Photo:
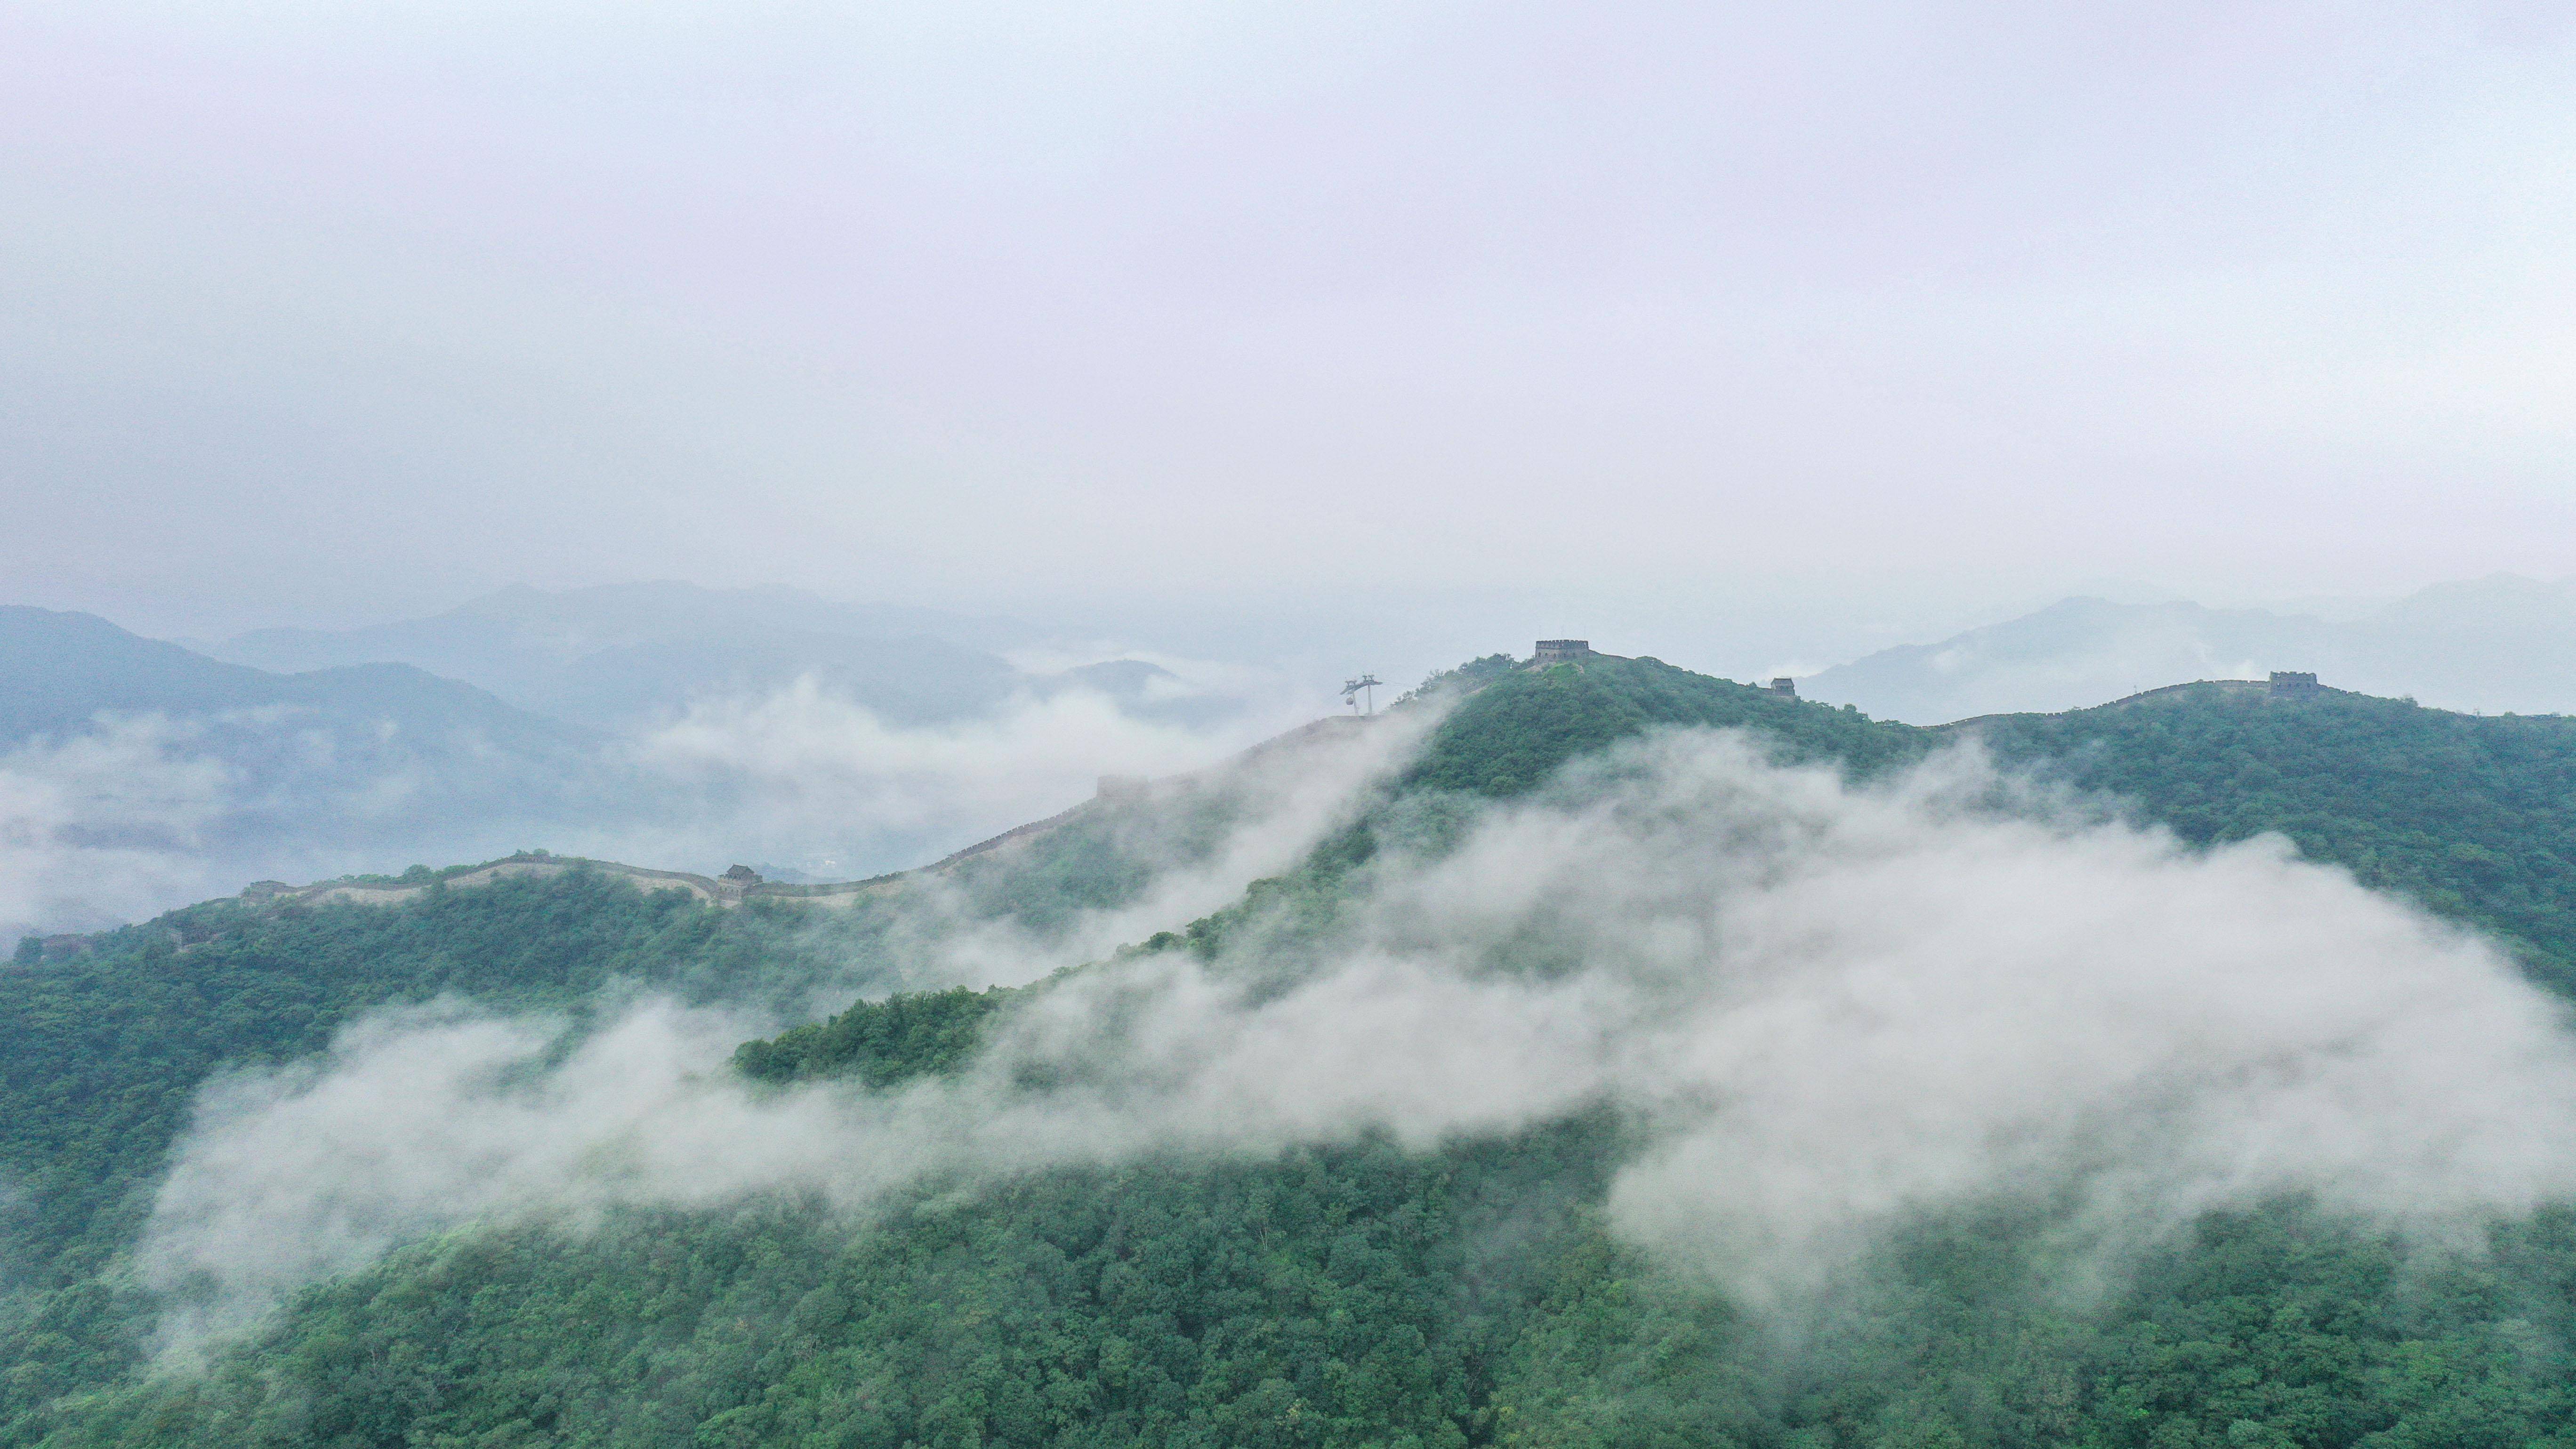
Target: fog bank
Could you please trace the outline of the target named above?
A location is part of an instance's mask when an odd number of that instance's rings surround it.
[[[1222,719],[1192,722],[1140,714],[1100,691],[1076,688],[1012,696],[989,713],[906,727],[807,677],[770,692],[697,698],[673,717],[631,733],[542,747],[400,718],[283,707],[206,714],[101,714],[77,730],[40,735],[0,753],[0,942],[22,933],[105,929],[275,877],[293,882],[491,858],[530,848],[713,874],[736,862],[787,869],[813,879],[855,879],[914,866],[1090,799],[1100,775],[1161,776],[1211,767],[1257,741],[1312,718],[1312,702],[1248,693]]]
[[[327,1059],[210,1089],[159,1198],[141,1255],[145,1281],[174,1294],[173,1345],[246,1321],[295,1285],[358,1266],[410,1236],[483,1218],[581,1223],[616,1205],[709,1205],[772,1190],[810,1191],[856,1209],[904,1186],[1087,1163],[1275,1151],[1382,1132],[1413,1148],[1513,1130],[1607,1103],[1638,1125],[1641,1147],[1619,1170],[1607,1208],[1621,1235],[1758,1303],[1827,1284],[1885,1230],[1916,1212],[2002,1200],[2051,1206],[2072,1231],[2113,1250],[2169,1230],[2205,1209],[2299,1192],[2367,1222],[2441,1237],[2576,1191],[2576,1044],[2563,1013],[2491,946],[2263,840],[2202,852],[1998,778],[1977,755],[1956,752],[1881,785],[1767,763],[1739,737],[1682,732],[1617,749],[1521,804],[1467,811],[1439,804],[1391,813],[1342,919],[1318,936],[1254,922],[1211,962],[1177,951],[1114,961],[1057,981],[1002,1018],[967,1071],[872,1095],[833,1083],[756,1093],[721,1069],[743,1023],[649,1003],[547,1064],[556,1024],[488,1019],[462,1004],[379,1017],[347,1032]]]

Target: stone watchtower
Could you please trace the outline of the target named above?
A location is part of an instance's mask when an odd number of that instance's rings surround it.
[[[1557,663],[1577,661],[1594,653],[1587,640],[1559,639],[1536,641],[1533,666],[1542,667]]]
[[[2271,697],[2313,697],[2323,692],[2316,674],[2312,672],[2271,671],[2269,677],[2267,694]]]
[[[1796,689],[1793,677],[1773,677],[1768,685],[1763,687],[1766,691],[1785,698],[1796,698]]]

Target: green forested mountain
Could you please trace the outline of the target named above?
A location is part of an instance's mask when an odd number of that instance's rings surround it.
[[[2196,843],[2240,840],[2268,831],[2288,836],[2310,858],[2345,865],[2366,885],[2399,893],[2511,941],[2562,990],[2576,991],[2576,719],[2562,716],[2469,716],[2427,709],[2408,701],[2337,692],[2306,700],[2275,700],[2206,687],[2117,707],[1996,719],[1973,727],[2005,760],[2036,765],[2077,785],[2135,802],[2138,812]]]
[[[946,935],[976,925],[1006,925],[1044,939],[1078,913],[1132,902],[1157,873],[1200,861],[1244,805],[1222,784],[1166,788],[1147,800],[1097,803],[1023,847],[985,852],[829,911],[763,901],[722,912],[678,891],[645,894],[623,877],[583,869],[450,891],[439,885],[407,906],[213,901],[91,939],[79,953],[54,960],[30,937],[0,976],[0,1272],[0,1403],[21,1436],[32,1432],[27,1413],[68,1389],[110,1380],[135,1366],[153,1307],[121,1265],[198,1089],[218,1070],[289,1063],[322,1052],[339,1029],[372,1008],[458,998],[506,1011],[589,1012],[648,990],[794,1020],[821,994],[898,991]]]
[[[964,1070],[990,1026],[1052,988],[900,994],[918,927],[897,901],[818,926],[789,907],[728,913],[577,872],[385,908],[327,907],[278,916],[223,902],[120,934],[75,962],[22,961],[0,979],[0,1171],[7,1172],[9,1444],[649,1445],[1114,1445],[2371,1446],[2576,1446],[2576,1216],[2553,1208],[2493,1226],[2483,1254],[2425,1255],[2295,1197],[2207,1214],[2086,1293],[2061,1290],[2065,1247],[2014,1207],[1926,1212],[1872,1251],[1866,1287],[1786,1324],[1642,1253],[1611,1229],[1604,1196],[1637,1124],[1593,1106],[1529,1127],[1410,1148],[1382,1134],[1231,1159],[1175,1151],[908,1189],[855,1217],[791,1192],[699,1211],[615,1209],[587,1230],[469,1223],[312,1289],[201,1372],[142,1375],[137,1345],[154,1309],[127,1256],[192,1095],[218,1065],[300,1060],[368,1007],[455,992],[507,1006],[588,1010],[610,988],[769,1004],[786,1020],[827,981],[864,1000],[740,1048],[731,1069],[770,1092],[835,1081],[881,1097]],[[1993,754],[2207,844],[2278,829],[2309,855],[2507,939],[2538,978],[2563,987],[2576,947],[2568,912],[2576,721],[2466,718],[2353,695],[2278,701],[2191,692],[2152,703],[1983,724]],[[1743,728],[1780,757],[1878,777],[1944,746],[1947,737],[1635,659],[1536,671],[1489,659],[1428,683],[1412,707],[1449,709],[1409,763],[1297,869],[1129,948],[1130,960],[1324,929],[1381,853],[1440,837],[1489,801],[1525,797],[1568,763],[1657,726]],[[1157,864],[1105,815],[960,878],[972,916],[1045,926],[1144,896]],[[1203,840],[1225,824],[1212,805],[1177,827]]]

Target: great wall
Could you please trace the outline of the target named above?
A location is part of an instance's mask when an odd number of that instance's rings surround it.
[[[719,876],[644,867],[613,861],[533,850],[425,881],[336,879],[298,887],[275,881],[256,882],[240,893],[243,900],[272,906],[334,904],[393,905],[418,898],[431,891],[473,888],[509,878],[547,878],[580,869],[629,880],[644,890],[682,890],[701,901],[721,907],[735,907],[754,901],[808,904],[836,909],[848,907],[863,897],[899,889],[906,880],[946,872],[966,860],[1034,840],[1090,809],[1097,801],[1087,801],[1066,811],[1013,829],[950,854],[929,865],[848,882],[798,883],[768,881],[747,866],[735,865]],[[1113,798],[1108,776],[1099,798]]]
[[[621,862],[532,850],[426,879],[344,877],[298,886],[275,880],[258,881],[243,889],[236,899],[262,911],[336,904],[393,907],[436,891],[471,889],[514,878],[548,878],[579,870],[628,880],[644,891],[678,890],[718,908],[734,908],[753,901],[802,904],[842,910],[869,896],[901,890],[906,882],[947,872],[970,859],[1021,847],[1073,820],[1105,800],[1135,799],[1147,793],[1151,783],[1104,776],[1098,796],[1066,810],[970,845],[928,865],[853,881],[809,884],[767,881],[747,866],[735,865],[719,876],[636,866]],[[88,954],[105,932],[31,936],[33,960],[54,962]],[[199,935],[165,918],[162,926],[182,953],[220,931]]]
[[[947,873],[969,860],[1024,847],[1101,806],[1148,800],[1156,790],[1200,779],[1206,771],[1160,778],[1106,774],[1098,779],[1094,797],[1048,817],[1013,828],[955,851],[928,865],[847,882],[797,883],[767,881],[747,866],[735,865],[719,876],[643,867],[609,860],[529,851],[425,880],[345,877],[298,886],[278,881],[257,881],[239,893],[242,901],[265,907],[336,904],[397,905],[436,890],[468,889],[511,878],[545,878],[580,869],[628,879],[644,890],[681,890],[704,902],[726,909],[757,901],[845,908],[867,896],[899,890],[908,881]],[[1249,747],[1230,761],[1228,767],[1359,727],[1361,721],[1348,716],[1327,716]],[[86,936],[43,937],[48,956],[81,949]]]
[[[2272,671],[2267,679],[2220,679],[2192,681],[2143,690],[2088,709],[2122,709],[2192,698],[2218,697],[2248,704],[2308,701],[2350,692],[2321,685],[2314,672]],[[1930,727],[1942,731],[1963,731],[1995,721],[2024,716],[2008,713],[1975,716]],[[2083,710],[2070,710],[2044,713],[2079,713]]]
[[[546,878],[580,868],[628,879],[647,890],[679,889],[702,901],[724,906],[739,905],[750,899],[804,899],[827,905],[846,905],[868,891],[893,884],[899,874],[862,881],[806,886],[765,881],[741,865],[720,876],[648,868],[612,861],[539,852],[525,852],[428,881],[339,879],[297,887],[275,881],[256,882],[241,893],[243,900],[279,906],[299,904],[399,904],[435,890],[473,888],[512,878]]]
[[[1066,810],[975,843],[926,866],[845,882],[803,884],[767,881],[747,866],[735,865],[719,876],[642,867],[614,861],[529,851],[426,880],[346,877],[299,886],[272,880],[255,882],[239,893],[241,901],[266,908],[328,904],[397,905],[436,890],[471,889],[509,878],[549,877],[580,869],[628,879],[644,890],[678,890],[723,909],[755,901],[805,904],[841,910],[871,895],[899,890],[907,880],[945,873],[971,858],[1026,845],[1105,803],[1133,801],[1148,797],[1157,782],[1139,776],[1101,775],[1095,796]],[[2313,672],[2273,671],[2267,679],[2200,680],[2144,690],[2093,708],[2126,708],[2173,699],[2217,694],[2251,703],[2311,699],[2344,692],[2322,686]],[[1239,762],[1361,725],[1365,716],[1327,716],[1251,747],[1235,758]],[[1585,639],[1537,640],[1528,669],[1567,665],[1580,669],[1585,658],[1620,659],[1595,651]],[[30,937],[39,959],[54,960],[84,954],[93,947],[89,934]],[[1990,713],[1930,727],[1940,731],[1965,731],[2012,715]],[[1794,680],[1784,677],[1748,687],[1789,700],[1797,699]],[[195,943],[174,926],[172,932],[182,950]],[[1169,783],[1195,778],[1175,775]]]
[[[971,845],[926,866],[849,882],[802,884],[766,881],[747,867],[736,865],[720,876],[648,868],[604,860],[529,851],[428,882],[337,880],[296,887],[273,881],[258,882],[242,892],[243,899],[278,904],[397,904],[436,889],[465,889],[512,877],[546,877],[581,868],[630,879],[645,890],[679,889],[720,908],[756,901],[790,902],[842,909],[868,895],[898,889],[906,879],[948,871],[966,860],[1037,839],[1104,802],[1143,799],[1155,783],[1143,777],[1107,775],[1100,777],[1094,799]],[[2140,691],[2095,708],[2125,708],[2182,696],[2219,694],[2251,701],[2306,699],[2337,692],[2320,685],[2314,673],[2275,671],[2266,679],[2199,680]],[[1241,758],[1247,759],[1352,726],[1353,716],[1329,716],[1249,748]],[[1604,657],[1584,640],[1540,640],[1535,646],[1529,669]],[[1795,700],[1795,681],[1784,677],[1748,687]],[[2010,716],[1984,715],[1933,727],[1955,731]]]

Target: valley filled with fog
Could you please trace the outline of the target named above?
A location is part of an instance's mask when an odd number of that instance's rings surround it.
[[[271,878],[294,884],[350,873],[386,874],[534,848],[712,873],[743,862],[778,880],[850,880],[913,866],[1090,798],[1101,775],[1163,775],[1201,767],[1313,716],[1312,694],[1262,669],[1128,655],[1097,659],[1024,626],[917,611],[838,609],[810,597],[659,586],[550,596],[522,590],[410,625],[334,634],[260,633],[197,650],[133,636],[96,617],[26,608],[0,609],[0,657],[10,668],[0,712],[0,922],[21,933],[95,930]]]

